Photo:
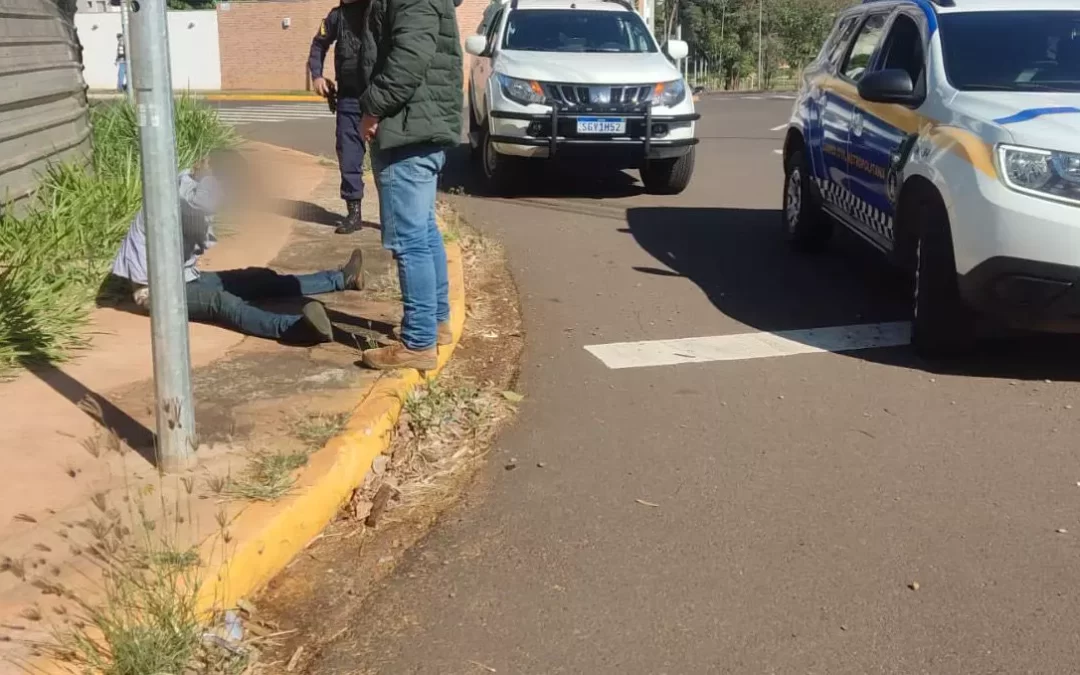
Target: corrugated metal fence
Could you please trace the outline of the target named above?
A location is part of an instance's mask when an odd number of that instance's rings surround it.
[[[82,74],[81,57],[73,21],[74,3],[69,0],[0,0],[0,205],[6,203],[17,208],[34,190],[40,177],[51,163],[76,160],[87,155],[91,146],[86,90]]]

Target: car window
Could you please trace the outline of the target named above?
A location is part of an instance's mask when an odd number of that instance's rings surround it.
[[[838,66],[845,53],[858,22],[858,17],[849,17],[840,24],[830,40],[826,45],[824,52],[828,61],[834,65]]]
[[[918,25],[911,17],[905,14],[899,14],[894,21],[882,49],[883,57],[877,69],[899,69],[907,72],[916,88],[920,92],[920,86],[925,84],[925,57],[922,34]]]
[[[877,46],[883,34],[887,18],[887,14],[872,14],[867,19],[858,32],[850,52],[841,69],[841,73],[844,77],[857,82],[867,70]]]
[[[657,48],[641,18],[637,13],[626,11],[584,10],[518,10],[511,12],[506,27],[503,48],[509,50],[558,52],[629,53],[656,52]]]
[[[1080,10],[1060,11],[1022,10],[1014,11],[944,13],[940,20],[945,72],[951,84],[958,89],[981,91],[1033,91],[1080,92]]]
[[[497,36],[502,20],[503,12],[501,11],[496,12],[491,21],[486,34],[487,36],[489,47],[495,44],[495,40],[497,40]]]

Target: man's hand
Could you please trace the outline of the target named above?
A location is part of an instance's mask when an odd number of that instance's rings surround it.
[[[365,113],[362,118],[361,123],[361,134],[364,141],[369,143],[375,138],[379,122],[379,119],[369,114]]]
[[[329,97],[334,88],[334,82],[323,77],[318,77],[313,82],[313,86],[316,93],[325,98]]]

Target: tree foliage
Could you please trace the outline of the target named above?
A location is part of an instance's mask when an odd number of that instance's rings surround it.
[[[664,21],[656,27],[661,38],[673,37],[678,24],[683,26],[683,39],[690,44],[691,58],[708,60],[714,70],[719,69],[725,86],[737,86],[755,76],[758,66],[759,44],[759,20],[761,29],[760,49],[766,87],[783,68],[795,74],[817,54],[833,23],[838,11],[853,4],[855,0],[664,0],[657,13]]]

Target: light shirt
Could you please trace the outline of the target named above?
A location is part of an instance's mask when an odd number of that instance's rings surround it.
[[[216,242],[212,227],[213,215],[221,205],[221,185],[211,175],[197,181],[189,170],[179,174],[179,188],[182,234],[182,251],[184,282],[191,282],[198,278],[197,260]],[[149,283],[147,257],[145,213],[141,208],[134,219],[113,263],[112,273],[144,287]]]

